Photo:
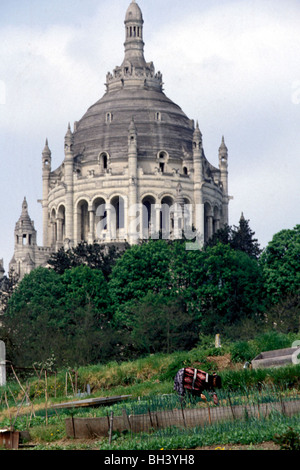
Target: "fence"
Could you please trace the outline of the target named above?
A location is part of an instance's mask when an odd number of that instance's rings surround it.
[[[188,397],[182,402],[176,394],[147,398],[134,402],[129,402],[109,411],[106,416],[95,418],[66,418],[66,432],[69,437],[80,438],[111,437],[114,432],[127,432],[134,436],[170,428],[174,428],[186,430],[198,427],[204,427],[218,423],[237,420],[243,420],[249,418],[264,419],[275,413],[287,416],[292,416],[300,413],[300,396],[299,391],[284,390],[273,387],[264,388],[259,390],[242,390],[234,392],[226,391],[219,393],[219,405],[215,406],[207,395],[207,403],[193,397]]]

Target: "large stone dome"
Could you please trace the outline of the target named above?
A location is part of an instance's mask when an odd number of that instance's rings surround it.
[[[128,128],[133,117],[139,138],[138,140],[139,158],[155,158],[159,151],[167,151],[173,159],[181,159],[188,154],[192,159],[192,152],[193,122],[189,120],[182,110],[165,95],[162,91],[145,86],[137,87],[127,87],[126,82],[124,87],[107,93],[96,103],[88,109],[86,113],[76,125],[74,135],[74,155],[83,154],[85,160],[95,160],[101,152],[106,151],[110,156],[111,160],[118,159],[127,160],[128,136]]]

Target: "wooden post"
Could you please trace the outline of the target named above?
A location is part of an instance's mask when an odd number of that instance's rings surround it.
[[[75,395],[77,395],[78,378],[78,371],[76,371],[78,370],[74,371],[75,375]]]
[[[56,399],[57,389],[57,374],[55,370],[55,379],[54,392],[54,396]]]
[[[110,445],[112,440],[113,424],[113,412],[112,410],[110,420],[109,435],[109,445]]]
[[[21,384],[14,369],[12,365],[11,366],[12,370],[17,381],[20,387],[27,397],[30,403],[30,400],[26,391]]]
[[[72,426],[73,436],[74,440],[76,437],[75,426],[73,414],[72,415],[71,420],[72,422]]]
[[[184,413],[183,407],[181,402],[181,408],[183,420],[184,426],[186,429],[186,423]]]
[[[73,394],[74,396],[75,394],[75,392],[73,383],[71,374],[69,371],[69,375],[71,383]]]
[[[212,424],[211,419],[210,407],[208,403],[207,404],[208,414],[209,422],[210,426]]]
[[[10,427],[12,428],[12,418],[10,408],[9,406],[7,397],[7,393],[5,391],[5,402],[8,410],[10,423]]]
[[[47,386],[48,387],[47,375],[47,371],[45,369],[45,404],[46,420],[46,425],[48,425],[48,410],[47,406],[48,396]]]
[[[130,431],[131,430],[131,426],[130,421],[125,408],[123,408],[122,411],[123,419],[124,423],[124,427],[126,427],[126,429]]]
[[[150,424],[151,428],[154,428],[153,421],[152,422],[152,417],[151,413],[150,408],[148,408],[148,412],[150,420]]]
[[[228,399],[230,406],[233,418],[235,421],[235,417],[231,401],[229,392],[228,395]]]

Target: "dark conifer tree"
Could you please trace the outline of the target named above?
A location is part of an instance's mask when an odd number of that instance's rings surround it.
[[[240,219],[238,227],[234,226],[231,233],[231,239],[230,244],[233,249],[242,251],[248,254],[248,255],[257,259],[261,252],[258,242],[258,240],[254,238],[255,233],[251,230],[249,224],[249,220],[246,220],[242,212]]]

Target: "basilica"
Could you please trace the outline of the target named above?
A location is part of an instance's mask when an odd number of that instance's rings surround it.
[[[144,22],[142,12],[136,1],[132,0],[125,17],[124,61],[112,71],[107,73],[104,95],[86,111],[83,117],[72,125],[66,125],[62,163],[54,170],[51,163],[51,151],[47,139],[42,154],[42,177],[43,191],[41,197],[43,224],[43,246],[37,246],[37,233],[29,215],[27,201],[24,197],[20,217],[15,226],[15,246],[10,268],[21,277],[38,266],[46,266],[50,255],[63,247],[68,249],[84,241],[90,244],[137,243],[142,239],[159,237],[172,239],[184,236],[188,239],[196,239],[201,245],[228,222],[228,153],[224,138],[220,138],[218,166],[213,166],[206,158],[202,143],[202,135],[198,123],[186,116],[182,109],[164,94],[162,73],[155,70],[154,64],[145,60],[143,34]]]

